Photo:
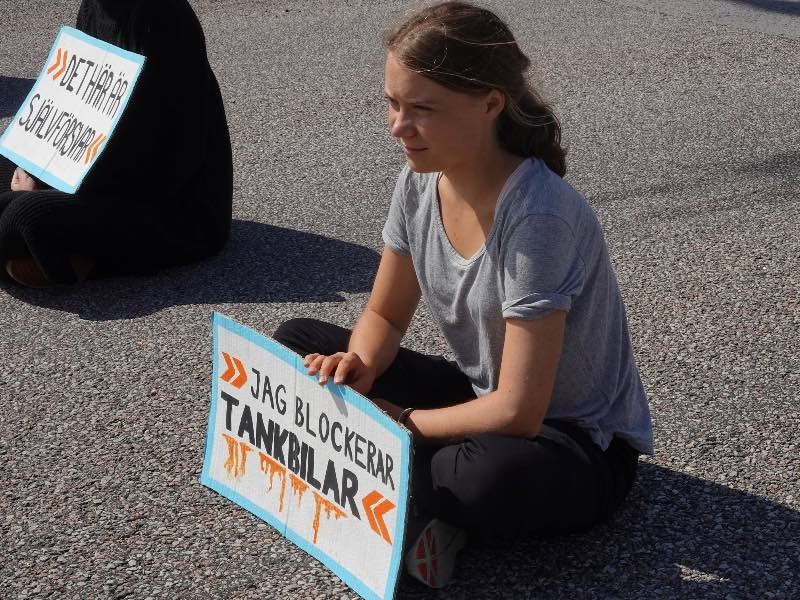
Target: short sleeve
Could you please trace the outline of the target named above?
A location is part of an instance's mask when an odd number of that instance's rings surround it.
[[[407,231],[405,210],[408,191],[410,170],[406,165],[401,173],[395,186],[387,219],[382,232],[384,243],[395,252],[404,256],[411,255]]]
[[[555,310],[570,311],[574,297],[582,291],[585,279],[585,265],[579,254],[577,240],[572,230],[565,221],[556,216],[538,214],[527,216],[516,224],[502,244],[504,293],[502,306],[504,318],[514,318],[530,320],[540,318]]]

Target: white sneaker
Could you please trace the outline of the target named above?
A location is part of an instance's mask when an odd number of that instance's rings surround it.
[[[413,577],[431,588],[442,588],[450,581],[455,565],[457,553],[466,545],[467,536],[465,531],[434,518],[425,527],[422,532],[406,553],[405,558],[406,571]]]

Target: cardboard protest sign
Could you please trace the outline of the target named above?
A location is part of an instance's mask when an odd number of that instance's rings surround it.
[[[307,374],[301,357],[276,342],[216,312],[212,318],[214,352],[211,405],[201,482],[263,519],[304,550],[322,562],[364,598],[393,598],[402,561],[411,464],[411,434],[368,400],[350,388],[329,383],[323,387]]]
[[[0,153],[29,173],[59,190],[70,193],[75,192],[111,137],[118,121],[125,109],[145,61],[144,57],[96,39],[70,27],[61,27],[47,61],[29,95],[0,139]]]

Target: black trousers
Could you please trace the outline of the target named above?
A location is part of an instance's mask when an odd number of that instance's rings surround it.
[[[491,434],[468,436],[460,443],[441,446],[415,445],[412,485],[412,505],[415,515],[421,519],[436,517],[480,533],[566,533],[580,531],[606,519],[618,508],[630,490],[635,477],[639,453],[621,439],[615,438],[607,450],[601,450],[583,430],[571,423],[546,420],[535,439]],[[476,397],[468,379],[454,364],[439,356],[428,356],[402,347],[392,364],[375,382],[369,397],[382,398],[404,407],[431,408],[452,405]],[[281,325],[273,335],[279,342],[303,355],[314,352],[329,354],[346,350],[351,332],[343,328],[313,319],[293,319]]]
[[[0,155],[0,278],[5,274],[4,264],[8,259],[32,257],[51,283],[72,284],[76,277],[69,261],[70,254],[83,254],[95,260],[92,277],[128,274],[150,274],[165,266],[190,263],[219,252],[227,238],[231,216],[217,218],[202,211],[202,204],[188,191],[189,199],[173,198],[171,204],[163,206],[125,197],[86,197],[80,193],[68,194],[48,187],[28,192],[10,191],[10,184],[16,165]]]

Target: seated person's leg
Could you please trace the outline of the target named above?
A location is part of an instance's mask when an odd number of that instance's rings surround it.
[[[381,398],[405,407],[430,408],[449,405],[474,398],[474,393],[468,379],[457,367],[440,356],[426,355],[401,347],[395,359],[383,374],[376,379],[368,395],[372,398]],[[328,355],[347,351],[351,330],[313,319],[297,318],[284,323],[272,334],[276,340],[303,356],[312,353]]]
[[[346,329],[320,320],[305,318],[294,318],[281,324],[273,335],[274,339],[302,356],[312,353],[329,354],[346,351],[351,332]]]
[[[430,464],[430,490],[419,497],[430,504],[422,509],[470,530],[487,533],[571,533],[585,529],[606,519],[617,509],[629,492],[635,473],[638,453],[621,440],[615,439],[607,451],[602,451],[585,432],[573,425],[559,422],[550,422],[543,425],[538,437],[531,439],[494,435],[470,436],[459,444],[444,447],[435,453]]]
[[[414,453],[413,512],[407,524],[405,563],[408,573],[428,585],[437,588],[446,585],[454,569],[457,553],[466,544],[466,535],[459,527],[476,532],[493,534],[568,533],[579,531],[606,519],[617,509],[629,492],[635,476],[638,453],[623,441],[616,438],[604,452],[586,434],[570,423],[551,422],[542,426],[539,436],[533,439],[496,435],[469,436],[461,443]]]
[[[11,191],[11,182],[16,169],[16,165],[0,154],[0,195]],[[0,213],[2,210],[0,207]]]
[[[11,277],[19,283],[33,287],[43,287],[48,285],[74,283],[86,278],[91,267],[91,260],[86,259],[81,242],[86,236],[88,222],[86,206],[74,196],[53,190],[39,190],[32,192],[16,194],[0,216],[0,263]]]
[[[29,175],[26,171],[3,156],[0,156],[0,194],[10,191],[32,191],[36,189],[41,189],[50,187],[45,185],[36,178]]]

